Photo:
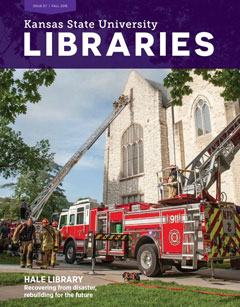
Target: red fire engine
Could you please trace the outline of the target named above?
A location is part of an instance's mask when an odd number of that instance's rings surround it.
[[[60,215],[59,228],[63,235],[63,245],[60,250],[65,256],[67,262],[72,263],[76,260],[80,261],[89,255],[100,257],[107,263],[117,259],[135,258],[141,271],[150,276],[154,276],[164,272],[174,265],[181,271],[194,270],[206,265],[206,261],[240,258],[240,225],[238,207],[232,203],[226,202],[225,195],[221,190],[221,174],[230,168],[231,163],[240,148],[240,114],[184,169],[175,168],[175,180],[167,180],[169,169],[164,169],[157,173],[159,196],[159,202],[155,204],[145,203],[99,206],[95,200],[89,199],[78,202]],[[44,206],[52,193],[76,164],[91,147],[112,122],[130,102],[127,97],[121,96],[115,104],[115,110],[86,141],[31,204],[31,216],[37,220],[41,213]],[[165,194],[169,188],[177,190],[177,195],[167,200]],[[210,187],[216,182],[216,198],[212,197],[208,192]]]
[[[173,265],[181,271],[193,271],[205,266],[208,261],[231,259],[240,259],[240,216],[237,211],[238,207],[232,203],[220,200],[224,195],[221,191],[221,173],[228,169],[240,145],[240,115],[227,126],[185,169],[175,168],[176,176],[176,181],[168,183],[166,179],[169,169],[163,169],[157,176],[161,199],[157,204],[145,203],[136,203],[116,205],[109,205],[105,207],[98,206],[95,200],[89,199],[78,202],[67,211],[61,213],[59,227],[63,235],[63,244],[61,251],[65,254],[65,258],[68,263],[73,263],[77,258],[79,262],[87,257],[95,242],[94,256],[99,257],[106,262],[110,262],[116,259],[124,259],[131,258],[136,259],[139,269],[148,276],[156,276],[170,269]],[[169,185],[175,185],[177,192],[176,198],[166,199],[164,195]],[[207,191],[216,181],[216,198],[211,196]],[[90,241],[90,234],[95,239]]]

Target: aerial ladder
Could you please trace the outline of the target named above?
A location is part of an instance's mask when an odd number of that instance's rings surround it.
[[[198,155],[183,169],[176,167],[177,179],[176,184],[178,192],[178,196],[185,195],[194,195],[195,197],[202,196],[202,198],[209,198],[214,200],[208,193],[209,188],[216,182],[216,200],[221,201],[221,174],[225,171],[229,169],[234,158],[240,148],[240,114],[238,114],[234,120],[226,126]],[[172,169],[168,167],[157,172],[158,184],[162,200],[166,199],[164,189],[170,183],[165,183],[164,178],[169,172]]]
[[[190,192],[194,190],[196,194],[200,193],[203,191],[207,192],[212,185],[217,182],[216,192],[217,190],[216,200],[219,201],[221,200],[221,174],[225,171],[229,169],[234,158],[236,154],[240,148],[240,113],[234,120],[227,125],[227,127],[222,130],[187,166],[186,168],[187,172],[182,172],[181,183],[182,190],[180,194],[195,194]]]
[[[63,167],[55,177],[43,190],[34,200],[30,205],[30,216],[37,220],[39,217],[46,203],[54,191],[61,183],[67,175],[76,164],[85,154],[92,146],[109,126],[113,121],[122,111],[130,102],[127,96],[121,95],[118,100],[114,102],[114,110],[104,121],[96,130],[85,142],[69,160]]]

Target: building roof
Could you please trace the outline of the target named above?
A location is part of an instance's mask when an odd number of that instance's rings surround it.
[[[145,79],[150,85],[150,86],[156,90],[161,92],[162,96],[162,102],[163,106],[166,106],[171,100],[171,93],[170,95],[171,90],[172,89],[168,88],[165,87],[161,84],[157,82],[151,80]]]

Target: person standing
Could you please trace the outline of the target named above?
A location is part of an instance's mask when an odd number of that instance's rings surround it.
[[[21,201],[22,201],[20,207],[20,215],[21,219],[24,219],[25,221],[26,218],[27,204],[24,198],[22,198]]]
[[[51,265],[54,269],[54,267],[56,264],[56,256],[60,246],[62,242],[62,233],[57,229],[58,225],[58,224],[55,220],[52,224],[52,226],[55,232],[55,240],[54,245],[51,256]]]
[[[55,232],[52,226],[50,226],[47,218],[44,218],[42,222],[42,229],[40,233],[41,246],[42,256],[42,264],[41,269],[47,269],[49,264],[51,260],[51,256],[53,248],[54,248],[55,240]]]
[[[36,240],[35,227],[34,227],[32,218],[29,218],[27,222],[22,224],[18,234],[20,243],[20,248],[21,258],[20,265],[23,269],[26,265],[27,267],[28,268],[32,268],[33,252],[33,240],[35,245],[36,244]]]
[[[3,253],[7,251],[8,250],[8,246],[10,241],[10,229],[8,223],[4,223],[6,224],[1,228],[0,235],[0,252],[4,252]]]
[[[168,179],[167,177],[168,189],[168,197],[169,199],[174,198],[177,194],[178,187],[177,178],[177,171],[175,166],[171,166],[171,170]]]

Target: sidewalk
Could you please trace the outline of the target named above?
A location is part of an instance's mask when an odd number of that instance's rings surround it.
[[[215,279],[210,278],[211,274],[210,269],[200,270],[195,273],[181,273],[174,269],[173,269],[161,277],[153,278],[149,278],[141,274],[141,280],[159,280],[167,282],[175,282],[181,285],[197,286],[229,290],[236,290],[240,292],[240,271],[220,269],[215,269]],[[53,269],[42,270],[35,266],[33,269],[22,269],[16,265],[0,265],[0,272],[10,272],[35,273],[46,273],[53,274],[57,276],[83,276],[80,286],[96,286],[105,285],[114,282],[123,282],[122,273],[130,270],[114,267],[115,266],[108,267],[104,266],[96,266],[96,275],[90,275],[88,274],[91,269],[90,265],[88,266],[71,269],[58,267]],[[35,293],[34,291],[24,290],[24,285],[5,286],[0,287],[0,300],[5,300],[19,298],[23,298],[25,293],[30,292]],[[57,287],[57,292],[64,292],[63,287],[69,285],[73,286],[73,283],[52,283],[48,284],[44,284]],[[42,284],[31,283],[26,285],[44,285]],[[52,293],[52,290],[45,290],[46,293]],[[62,289],[58,291],[58,286]],[[136,271],[135,269],[130,271]]]

